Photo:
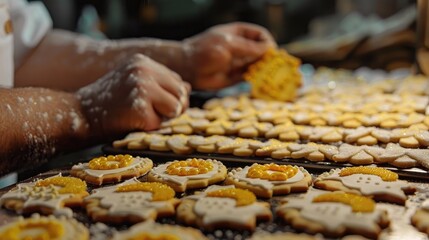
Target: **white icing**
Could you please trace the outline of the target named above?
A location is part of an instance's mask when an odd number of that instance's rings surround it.
[[[117,187],[120,186],[136,183],[139,183],[139,181],[135,179],[131,179],[120,184],[113,186],[106,187],[93,190],[92,194],[84,199],[93,199],[95,198],[100,199],[100,205],[108,210],[110,215],[120,216],[135,215],[147,219],[157,211],[157,209],[173,208],[171,201],[151,201],[152,197],[152,193],[143,191],[121,192],[116,192]]]
[[[262,187],[263,188],[270,190],[276,185],[280,185],[285,184],[292,183],[300,181],[304,178],[304,173],[298,167],[298,172],[292,177],[284,181],[271,181],[263,179],[255,178],[251,178],[247,177],[248,170],[250,169],[250,166],[246,166],[245,168],[241,170],[237,169],[232,171],[230,176],[235,179],[241,181],[243,181],[249,184]],[[275,171],[267,171],[270,172],[270,173]]]
[[[74,196],[73,194],[54,194],[54,192],[57,192],[60,187],[51,185],[46,187],[36,187],[34,182],[30,183],[24,183],[17,185],[17,189],[12,190],[6,193],[0,197],[0,204],[3,205],[6,200],[15,199],[24,200],[23,208],[44,207],[49,208],[53,210],[53,214],[57,216],[63,215],[68,217],[72,217],[73,211],[69,208],[63,206],[63,201]]]
[[[166,173],[166,171],[167,167],[173,162],[168,162],[164,164],[159,165],[151,170],[153,174],[163,179],[177,183],[183,186],[190,180],[205,179],[210,178],[216,175],[221,169],[222,163],[216,160],[211,160],[209,159],[205,161],[207,161],[212,162],[213,166],[212,170],[204,174],[201,174],[185,176],[170,175]]]
[[[392,181],[383,181],[380,177],[376,175],[362,174],[354,174],[347,176],[339,176],[341,169],[336,169],[328,175],[321,178],[323,179],[330,180],[337,180],[342,182],[346,187],[358,190],[364,195],[386,194],[400,198],[405,200],[406,196],[402,189],[407,187],[410,185],[405,181],[400,180]]]
[[[190,233],[189,228],[183,228],[179,226],[155,223],[154,221],[149,220],[132,226],[129,230],[125,231],[115,234],[112,240],[119,240],[128,239],[138,234],[145,233],[149,233],[155,236],[162,234],[172,234],[178,237],[182,240],[198,240],[198,236],[199,237],[203,236],[194,235]],[[192,229],[193,231],[197,231],[196,229]]]
[[[270,214],[271,210],[261,204],[257,202],[248,205],[242,206],[236,206],[236,199],[217,197],[208,197],[205,195],[209,192],[221,189],[236,188],[232,185],[224,186],[213,185],[200,194],[187,197],[191,199],[195,199],[196,201],[194,208],[194,212],[200,217],[202,217],[203,223],[207,225],[226,221],[241,224],[246,224],[257,216],[262,215]]]
[[[89,163],[80,163],[76,165],[73,166],[72,169],[77,169],[82,170],[88,175],[96,177],[102,177],[105,175],[110,174],[114,174],[124,172],[131,169],[144,168],[144,166],[148,164],[152,165],[152,161],[150,159],[146,158],[135,157],[130,165],[126,166],[126,167],[114,169],[104,170],[95,170],[91,169],[88,167]]]
[[[429,199],[426,199],[421,205],[422,208],[426,210],[429,210]]]
[[[381,211],[376,209],[370,213],[353,213],[351,206],[342,203],[326,202],[312,203],[314,197],[327,192],[313,189],[303,196],[305,198],[300,198],[288,199],[288,202],[279,207],[281,208],[294,208],[300,210],[301,215],[306,219],[317,222],[323,225],[331,231],[333,231],[342,226],[349,227],[355,229],[362,229],[374,231],[378,229],[377,221],[381,215]]]

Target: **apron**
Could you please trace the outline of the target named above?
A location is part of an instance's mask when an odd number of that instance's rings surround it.
[[[0,3],[0,87],[5,88],[13,88],[14,61],[13,56],[14,56],[13,49],[13,43],[12,24],[10,19],[8,6],[4,3]]]
[[[13,79],[14,69],[18,68],[32,48],[36,47],[46,34],[52,27],[52,21],[47,10],[41,2],[31,2],[29,3],[25,0],[0,0],[0,87],[12,88],[14,86]]]

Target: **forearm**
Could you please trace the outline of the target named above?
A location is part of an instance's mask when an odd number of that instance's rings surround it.
[[[187,63],[183,49],[180,42],[149,39],[105,40],[95,40],[76,34],[64,31],[57,30],[49,33],[34,51],[29,55],[21,66],[17,69],[15,79],[15,86],[20,87],[31,86],[53,88],[68,91],[74,91],[94,81],[116,67],[136,53],[142,53],[163,64],[175,71],[184,78],[189,78]]]
[[[0,131],[1,135],[0,140],[0,175],[27,167],[28,168],[46,161],[51,156],[60,151],[76,147],[76,143],[83,144],[89,140],[89,127],[87,121],[82,112],[80,104],[76,97],[73,94],[37,88],[19,88],[10,90],[0,89]]]

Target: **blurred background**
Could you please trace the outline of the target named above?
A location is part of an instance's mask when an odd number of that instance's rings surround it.
[[[243,21],[259,24],[269,29],[279,44],[294,55],[315,66],[325,66],[338,68],[355,69],[363,66],[387,70],[411,67],[415,61],[417,32],[416,33],[417,0],[258,0],[102,0],[43,0],[53,19],[54,27],[79,32],[97,38],[110,38],[149,37],[178,40],[189,37],[217,24],[235,21]]]

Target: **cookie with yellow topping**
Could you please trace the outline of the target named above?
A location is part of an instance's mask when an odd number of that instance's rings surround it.
[[[0,205],[5,208],[15,211],[20,214],[39,213],[47,215],[51,214],[58,215],[63,215],[71,218],[74,212],[68,207],[81,206],[84,198],[88,195],[86,183],[80,179],[73,177],[64,177],[60,175],[56,175],[45,179],[41,179],[34,182],[19,184],[14,188],[0,197]]]
[[[312,234],[320,233],[327,237],[340,237],[349,234],[355,234],[374,239],[376,239],[380,232],[389,225],[389,220],[386,211],[378,208],[375,202],[370,198],[363,196],[339,191],[335,192],[329,192],[312,188],[307,193],[300,197],[288,197],[284,199],[282,204],[276,209],[276,214],[294,228]]]
[[[179,225],[160,224],[150,220],[137,224],[133,226],[128,230],[116,233],[111,240],[121,240],[125,239],[130,240],[140,240],[144,239],[151,240],[149,239],[156,240],[208,240],[199,230],[193,228],[187,227],[177,226]]]
[[[180,222],[206,230],[210,231],[216,229],[232,229],[253,231],[256,227],[257,221],[270,221],[272,218],[272,213],[269,204],[265,202],[258,202],[255,195],[248,190],[236,188],[232,185],[228,186],[224,186],[212,185],[203,192],[183,198],[181,203],[177,209],[177,218]]]
[[[237,168],[228,173],[225,183],[234,185],[239,188],[247,189],[253,192],[256,196],[264,198],[270,198],[274,195],[281,195],[298,192],[303,192],[307,191],[312,182],[312,177],[304,168],[290,165],[280,165],[272,163],[270,164],[256,164],[242,168]]]
[[[322,174],[314,181],[314,186],[321,189],[332,191],[341,191],[372,197],[378,201],[384,201],[404,205],[407,199],[407,194],[411,194],[415,192],[415,186],[407,181],[401,180],[398,179],[398,174],[384,168],[369,166],[361,166],[357,167],[349,167],[341,169],[334,169],[328,172]]]
[[[51,216],[47,217],[43,217],[35,213],[32,217],[25,219],[21,217],[17,218],[17,220],[0,227],[0,239],[10,240],[21,239],[44,239],[67,240],[89,240],[89,231],[85,226],[74,219],[67,219],[63,217],[57,218]]]
[[[171,187],[177,192],[183,192],[190,189],[202,188],[225,180],[228,171],[222,162],[212,159],[204,159],[190,158],[185,160],[177,160],[158,165],[151,170],[148,175],[148,181],[165,183]]]
[[[148,158],[134,157],[128,154],[125,155],[120,154],[116,155],[111,155],[98,157],[94,158],[87,163],[80,163],[73,166],[70,172],[71,175],[82,179],[89,183],[96,185],[101,185],[107,183],[116,183],[126,179],[142,176],[149,172],[153,166],[152,160]]]
[[[156,182],[141,182],[134,178],[113,186],[94,189],[90,196],[85,198],[84,203],[88,214],[94,221],[117,224],[126,223],[135,223],[144,221],[150,219],[154,220],[158,218],[172,216],[175,214],[175,207],[181,202],[175,196],[175,191],[170,187],[164,184]]]

